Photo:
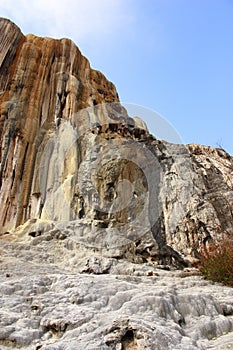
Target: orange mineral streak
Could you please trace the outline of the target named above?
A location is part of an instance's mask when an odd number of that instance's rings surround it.
[[[0,218],[0,231],[5,231],[24,223],[30,216],[29,200],[32,193],[37,191],[32,189],[33,178],[36,158],[40,156],[38,151],[42,144],[46,142],[48,135],[52,134],[60,120],[68,119],[81,109],[103,102],[119,102],[118,95],[113,84],[107,80],[103,74],[90,68],[89,62],[71,40],[67,39],[56,40],[49,38],[41,38],[30,34],[25,37],[17,26],[8,20],[0,18],[0,161],[0,201],[1,205]]]

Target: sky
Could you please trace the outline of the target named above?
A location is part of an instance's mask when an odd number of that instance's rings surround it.
[[[146,121],[150,132],[159,138],[167,138],[168,141],[175,142],[163,129],[173,130],[183,143],[196,143],[223,148],[233,156],[233,0],[68,0],[0,0],[0,16],[9,18],[19,26],[24,34],[31,33],[42,36],[51,36],[57,38],[67,37],[72,39],[89,60],[92,67],[101,71],[116,85],[121,101],[129,106],[138,106],[138,112]]]

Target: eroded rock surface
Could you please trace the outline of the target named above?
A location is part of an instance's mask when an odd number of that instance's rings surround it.
[[[68,120],[78,111],[88,106],[98,104],[104,101],[109,102],[118,101],[117,93],[114,86],[99,72],[91,69],[88,60],[82,56],[79,50],[71,40],[66,39],[56,40],[48,38],[40,38],[33,35],[23,36],[19,28],[8,20],[0,19],[1,50],[0,63],[0,84],[1,88],[0,103],[1,166],[0,171],[1,201],[1,210],[0,225],[7,229],[17,226],[35,214],[30,212],[30,201],[37,200],[37,205],[40,206],[40,190],[32,187],[33,179],[35,175],[35,165],[39,158],[47,139],[58,130],[61,120]]]
[[[222,150],[196,145],[176,145],[157,140],[149,133],[145,123],[137,116],[131,119],[124,108],[120,105],[115,87],[99,72],[91,69],[88,61],[70,39],[57,40],[29,35],[24,36],[16,25],[5,19],[0,19],[1,55],[0,136],[1,140],[0,165],[0,204],[0,233],[10,232],[31,219],[51,221],[60,228],[76,231],[77,240],[86,241],[87,245],[110,249],[113,255],[116,245],[126,246],[128,251],[136,251],[140,261],[156,260],[164,263],[186,265],[185,260],[198,258],[198,251],[212,240],[232,233],[232,211],[233,191],[232,176],[233,162],[232,157]]]
[[[133,350],[156,349],[165,350],[227,349],[233,338],[233,289],[203,280],[195,269],[188,269],[184,271],[160,269],[155,263],[136,264],[120,259],[103,257],[99,252],[92,253],[75,242],[72,235],[62,235],[58,231],[49,235],[43,234],[39,236],[23,233],[6,237],[1,242],[1,260],[0,279],[1,287],[0,350],[19,349],[67,350],[96,349],[122,349]]]
[[[150,134],[144,121],[138,116],[131,118],[119,102],[115,87],[100,72],[92,70],[89,63],[72,41],[65,39],[57,40],[22,34],[19,28],[8,20],[0,18],[0,244],[1,311],[0,324],[0,349],[57,350],[70,349],[110,349],[123,350],[158,349],[162,350],[227,349],[233,338],[233,289],[202,280],[196,270],[190,267],[199,257],[200,249],[207,248],[211,241],[231,236],[233,231],[232,213],[233,193],[233,158],[223,150],[199,145],[177,145],[158,140]],[[173,270],[190,266],[184,271]]]

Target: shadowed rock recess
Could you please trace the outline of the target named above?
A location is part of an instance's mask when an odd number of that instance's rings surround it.
[[[70,39],[57,40],[22,34],[19,28],[9,20],[0,18],[0,277],[0,349],[63,350],[100,349],[133,350],[152,349],[157,350],[233,349],[233,289],[203,280],[192,264],[198,260],[200,249],[208,249],[209,242],[233,235],[233,158],[223,150],[206,146],[174,144],[159,140],[150,135],[145,123],[139,116],[131,117],[120,103],[116,89],[99,71],[91,69],[90,64]]]

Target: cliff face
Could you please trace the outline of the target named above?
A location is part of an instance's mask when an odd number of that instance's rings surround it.
[[[203,350],[209,348],[215,350],[232,348],[233,332],[233,301],[232,288],[212,283],[202,279],[195,268],[189,267],[181,271],[172,267],[183,267],[197,258],[200,247],[208,247],[209,241],[232,235],[233,185],[233,158],[222,150],[198,145],[176,145],[157,140],[149,133],[145,124],[139,117],[130,118],[119,102],[115,88],[101,73],[91,69],[88,61],[69,39],[56,40],[23,35],[17,26],[5,19],[0,19],[0,280],[1,290],[0,331],[0,346],[1,350],[24,349],[30,350],[81,349],[131,350],[160,349]]]
[[[155,261],[185,265],[185,258],[198,258],[198,250],[212,239],[220,238],[224,234],[231,234],[233,229],[232,222],[233,182],[232,178],[233,160],[227,153],[220,149],[195,145],[186,147],[156,140],[148,131],[144,122],[139,118],[130,118],[124,108],[120,105],[115,87],[99,72],[91,69],[88,61],[80,52],[73,42],[67,39],[57,40],[30,35],[24,36],[16,25],[5,19],[0,19],[0,138],[1,142],[0,157],[0,231],[3,235],[8,232],[26,233],[33,237],[57,230],[71,236],[77,243],[111,256],[126,257],[136,262]]]
[[[33,180],[35,173],[35,164],[38,159],[38,151],[43,148],[44,141],[57,130],[61,121],[67,120],[78,111],[84,108],[104,101],[108,102],[119,101],[115,87],[99,72],[91,69],[88,61],[80,52],[73,42],[67,39],[57,40],[36,37],[32,35],[24,36],[16,25],[5,19],[0,19],[1,52],[0,61],[0,112],[1,116],[0,123],[1,151],[0,155],[1,163],[0,173],[1,203],[0,226],[9,229],[23,223],[31,216],[29,212],[29,204],[31,196],[40,197],[40,193],[35,193],[32,187]]]

